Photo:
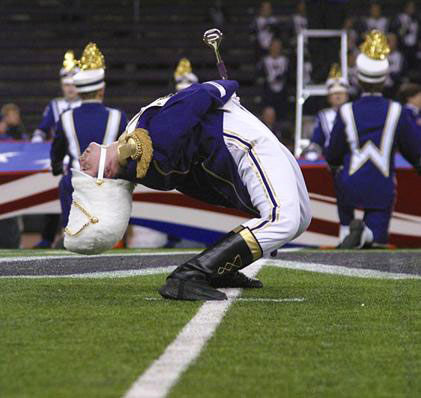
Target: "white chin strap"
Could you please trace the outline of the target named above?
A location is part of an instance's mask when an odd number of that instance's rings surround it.
[[[97,185],[101,185],[104,181],[103,179],[104,177],[105,165],[106,159],[106,155],[107,149],[105,146],[101,145],[100,157],[99,164],[98,172],[97,181],[96,180]]]

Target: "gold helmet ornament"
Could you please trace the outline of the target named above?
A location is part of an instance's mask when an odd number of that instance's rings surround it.
[[[389,62],[387,57],[390,52],[390,49],[385,34],[378,30],[373,30],[367,34],[364,41],[360,47],[361,52],[358,56],[356,62],[358,79],[364,82],[375,84],[384,82],[386,78],[389,68]]]
[[[190,86],[191,85],[198,82],[197,76],[192,72],[192,68],[191,63],[187,58],[181,58],[174,73],[174,78],[176,85],[176,91],[179,91]]]
[[[95,43],[89,43],[85,48],[80,59],[77,63],[80,70],[74,77],[73,80],[78,92],[83,93],[95,91],[105,87],[105,60],[103,55]]]
[[[73,77],[79,70],[77,66],[78,62],[75,57],[74,54],[73,50],[69,50],[65,53],[62,67],[60,70],[60,74],[61,80],[63,84],[73,84]]]

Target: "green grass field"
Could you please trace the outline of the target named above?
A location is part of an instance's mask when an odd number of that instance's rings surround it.
[[[197,361],[190,367],[170,393],[171,398],[205,397],[417,397],[421,396],[421,280],[389,280],[352,278],[266,267],[260,273],[266,289],[243,292],[242,297],[275,298],[304,298],[304,302],[266,302],[238,301],[234,303]],[[200,303],[171,302],[162,300],[148,301],[147,297],[159,297],[157,290],[164,278],[164,274],[114,279],[0,279],[0,398],[118,397],[123,395],[134,381],[164,350],[199,308]]]

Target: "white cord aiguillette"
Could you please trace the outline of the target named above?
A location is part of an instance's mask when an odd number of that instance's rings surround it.
[[[96,180],[97,185],[102,185],[104,181],[104,172],[105,168],[106,154],[107,150],[106,146],[101,145],[101,150],[100,154],[99,167],[98,171],[97,182]]]

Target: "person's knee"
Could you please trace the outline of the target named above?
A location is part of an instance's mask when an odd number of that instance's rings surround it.
[[[285,218],[282,223],[279,224],[279,229],[282,230],[284,237],[288,242],[292,240],[296,237],[301,225],[300,217],[295,217],[291,216],[286,218]]]
[[[307,205],[309,206],[305,206],[301,211],[301,222],[300,229],[303,233],[308,228],[311,222],[312,218],[312,216],[310,204]]]

